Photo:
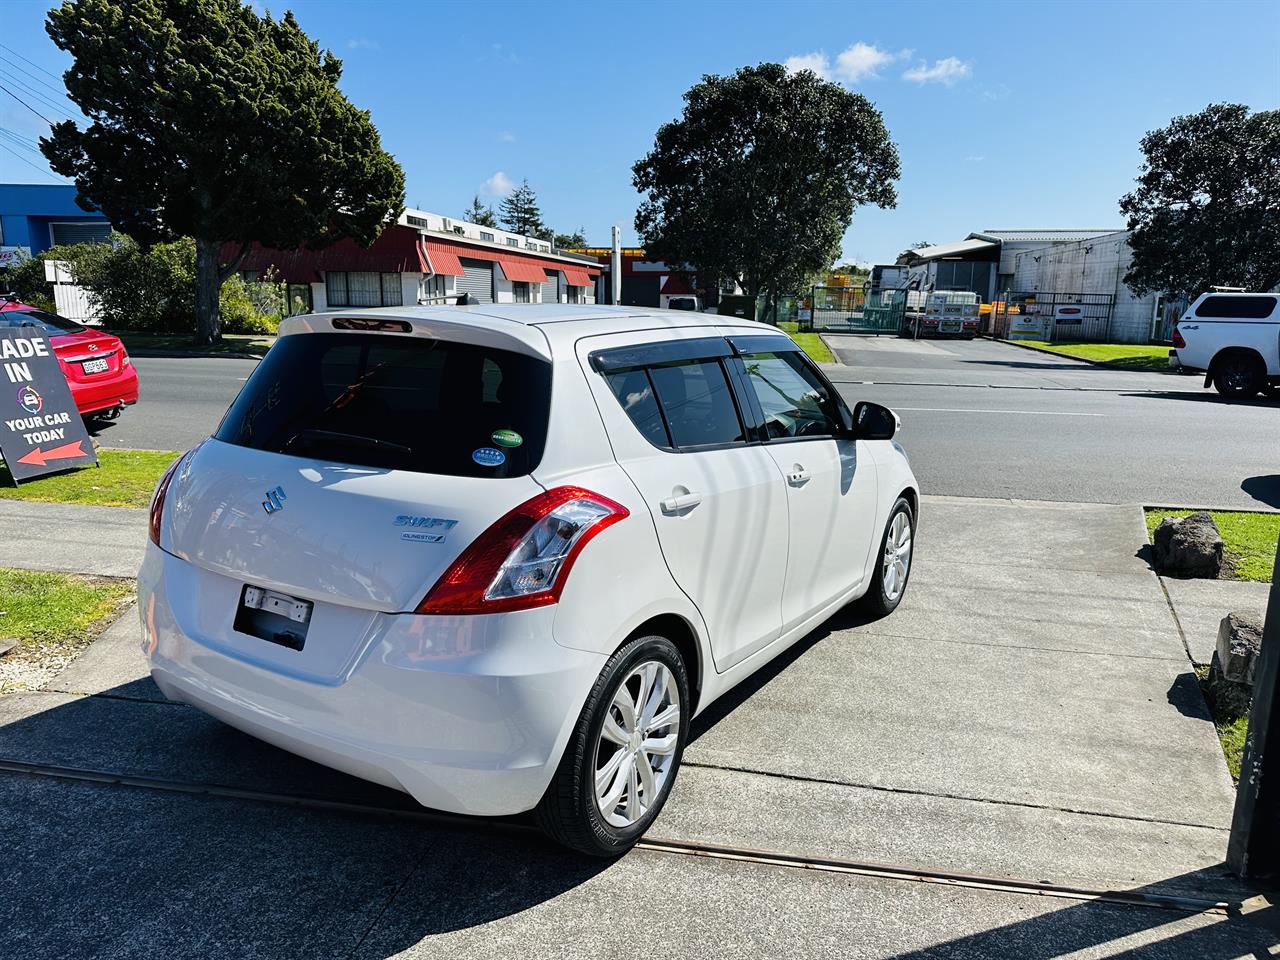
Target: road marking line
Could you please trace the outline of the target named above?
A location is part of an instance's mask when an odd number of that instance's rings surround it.
[[[1096,413],[1048,411],[1034,411],[1010,409],[1005,410],[997,409],[951,408],[923,408],[891,406],[894,411],[935,412],[1002,414],[1038,415],[1084,417],[1106,417],[1110,415]]]

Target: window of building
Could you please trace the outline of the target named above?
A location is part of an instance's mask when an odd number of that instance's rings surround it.
[[[1212,296],[1207,298],[1196,308],[1195,316],[1206,318],[1261,319],[1269,318],[1276,305],[1276,298],[1272,296]]]
[[[453,232],[457,235],[465,236],[465,229],[460,226],[453,226]]]
[[[585,295],[584,297],[585,288],[578,286],[569,285],[565,289],[566,299],[566,303],[577,304],[585,303]]]
[[[419,300],[438,300],[446,295],[447,289],[447,280],[445,276],[437,275],[422,277],[419,283]]]
[[[514,302],[519,303],[531,303],[531,286],[529,282],[513,281],[513,288]]]
[[[495,238],[493,232],[487,232],[482,230],[479,234],[480,239],[486,241],[493,242]]]
[[[519,242],[517,238],[511,237],[506,238],[506,243],[508,246],[517,247],[519,246]]]
[[[88,221],[84,222],[55,222],[49,224],[51,242],[55,245],[67,245],[79,243],[102,243],[109,242],[112,228],[109,223],[102,221]]]
[[[406,219],[410,225],[426,229],[430,229],[430,224],[428,220],[424,218],[411,215],[408,215]]]
[[[538,250],[538,245],[531,241],[526,241],[525,245],[526,249],[533,250]]]
[[[550,252],[551,249],[549,245],[545,244],[541,244],[539,248],[541,252]]]
[[[403,304],[401,274],[394,273],[327,271],[325,275],[326,299],[329,306],[398,306]]]

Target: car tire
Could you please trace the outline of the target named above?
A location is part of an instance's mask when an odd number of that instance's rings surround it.
[[[675,781],[688,735],[690,705],[688,673],[682,656],[668,637],[646,634],[627,643],[609,659],[588,696],[555,775],[534,813],[536,823],[549,838],[578,852],[597,857],[615,857],[629,850],[657,818]],[[655,674],[651,689],[661,691],[644,718],[646,704],[640,696],[648,670]],[[663,750],[649,753],[642,748],[649,742],[659,743]],[[661,723],[673,704],[677,711],[673,722]],[[631,717],[619,705],[622,698],[631,703]],[[622,796],[610,799],[621,783]],[[603,785],[597,790],[597,781],[603,773]],[[630,739],[627,746],[619,742],[619,737]],[[661,736],[649,737],[648,727]],[[650,770],[645,778],[642,763]],[[639,717],[634,707],[640,702]]]
[[[1232,353],[1216,363],[1214,369],[1214,384],[1217,391],[1222,396],[1235,399],[1244,399],[1254,396],[1263,389],[1266,381],[1265,370],[1259,358],[1246,353]]]
[[[899,606],[907,588],[912,564],[914,545],[915,523],[914,513],[908,500],[900,496],[891,510],[882,538],[875,568],[874,579],[863,598],[862,605],[865,612],[876,617],[887,616]],[[895,565],[895,577],[888,576],[891,562]],[[905,531],[905,555],[900,552],[903,545],[901,534]],[[894,544],[891,552],[891,540]]]

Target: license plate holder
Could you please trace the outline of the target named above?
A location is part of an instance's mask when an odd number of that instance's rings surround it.
[[[83,370],[85,374],[93,374],[105,372],[109,369],[109,361],[105,358],[94,358],[83,362]]]
[[[239,632],[298,651],[303,651],[314,607],[313,603],[270,589],[247,584],[242,589],[233,628]]]

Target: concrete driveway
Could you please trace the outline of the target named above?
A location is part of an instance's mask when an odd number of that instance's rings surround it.
[[[1221,958],[1252,954],[1278,941],[1251,919],[890,878],[640,849],[612,864],[568,857],[515,825],[423,823],[406,798],[282,753],[160,696],[145,674],[131,613],[45,691],[0,697],[0,956],[375,957],[603,956],[1098,957],[1138,950],[1143,956]],[[926,497],[909,600],[891,618],[869,623],[850,612],[834,619],[700,718],[673,796],[653,832],[671,840],[892,865],[902,877],[953,871],[1098,889],[1140,890],[1220,901],[1247,895],[1221,868],[1232,801],[1231,783],[1170,610],[1155,577],[1133,551],[1142,534],[1138,508]]]

